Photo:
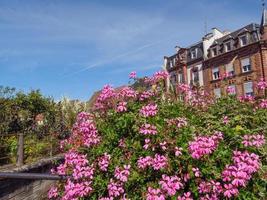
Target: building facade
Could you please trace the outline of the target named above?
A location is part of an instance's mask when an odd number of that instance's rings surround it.
[[[232,32],[222,32],[215,28],[214,28],[212,32],[204,36],[201,41],[186,48],[177,48],[177,53],[170,57],[164,57],[164,67],[170,74],[170,86],[175,86],[180,83],[184,83],[190,86],[198,85],[202,87],[208,92],[217,97],[231,93],[240,96],[247,95],[260,96],[261,94],[257,92],[256,83],[261,79],[267,79],[267,10],[264,8],[262,16],[261,25],[253,23]]]

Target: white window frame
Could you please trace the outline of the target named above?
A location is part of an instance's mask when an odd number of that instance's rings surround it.
[[[233,76],[235,72],[234,70],[234,66],[233,63],[229,63],[225,65],[225,70],[227,74],[228,75]]]
[[[241,59],[241,65],[242,71],[243,73],[250,72],[252,69],[251,63],[251,59],[249,58],[245,58]],[[246,64],[247,62],[244,61],[248,61],[250,63]]]
[[[246,82],[243,84],[244,92],[245,95],[254,96],[253,86],[253,82],[251,81],[247,82]],[[251,89],[248,89],[249,88]]]
[[[246,46],[248,43],[248,38],[247,34],[243,34],[245,35],[241,35],[239,38],[240,43],[240,47]],[[241,39],[244,38],[245,38],[246,43],[244,44],[243,40]]]
[[[196,48],[192,50],[191,51],[191,59],[193,59],[197,58],[197,48]]]
[[[183,73],[178,73],[178,79],[179,83],[183,83],[184,82],[183,77]]]
[[[212,76],[213,80],[218,80],[220,77],[220,72],[219,67],[213,67],[212,70]],[[218,70],[215,70],[216,69]],[[216,73],[216,74],[215,75],[215,73]]]
[[[213,92],[215,97],[216,98],[220,98],[221,96],[221,88],[214,88]]]
[[[228,52],[232,50],[232,45],[231,41],[227,41],[229,42],[226,42],[224,46],[225,46],[225,52]],[[229,45],[229,50],[228,47],[228,43]]]
[[[192,73],[192,82],[194,83],[198,83],[199,81],[199,71],[197,70],[193,70]],[[196,79],[198,80],[195,80]]]

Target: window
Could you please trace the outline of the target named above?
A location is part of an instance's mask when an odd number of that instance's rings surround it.
[[[181,73],[178,74],[178,79],[179,83],[184,83],[184,81],[183,74]]]
[[[253,96],[253,84],[251,81],[249,82],[244,83],[244,94],[247,96]]]
[[[176,83],[177,79],[176,74],[172,74],[171,77],[171,83],[174,84]]]
[[[173,68],[173,64],[171,59],[170,62],[170,68]]]
[[[227,42],[226,44],[225,42],[225,52],[227,52],[231,51],[231,42]]]
[[[195,59],[197,56],[197,49],[195,49],[191,51],[191,59]]]
[[[192,82],[194,83],[198,83],[199,81],[199,74],[197,70],[193,71],[192,72]]]
[[[173,61],[173,65],[174,67],[176,63],[176,59],[174,57]]]
[[[244,35],[240,37],[240,46],[242,47],[246,45],[247,45],[247,35]]]
[[[213,48],[212,50],[212,54],[213,58],[215,56],[217,56],[217,48]]]
[[[235,95],[236,93],[236,86],[235,85],[231,85],[227,87],[227,93],[230,95]]]
[[[216,98],[220,98],[221,96],[221,89],[219,88],[215,88],[214,90],[214,94]]]
[[[248,58],[243,59],[241,61],[242,70],[243,74],[244,72],[248,72],[251,71],[251,66],[250,59]]]
[[[234,74],[234,70],[233,63],[230,63],[226,65],[226,70],[227,76],[233,76]]]
[[[214,67],[212,70],[213,80],[215,80],[219,79],[220,76],[219,71],[219,67]]]

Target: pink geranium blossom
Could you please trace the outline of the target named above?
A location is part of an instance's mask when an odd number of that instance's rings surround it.
[[[160,189],[155,189],[150,187],[149,186],[148,191],[146,195],[146,200],[165,200],[165,197],[162,193]]]
[[[140,110],[140,114],[145,117],[155,116],[157,114],[158,110],[157,105],[155,104],[149,104],[145,106],[143,106]]]
[[[140,133],[146,135],[155,135],[157,134],[157,130],[156,126],[149,124],[144,124],[144,126],[143,124],[139,130]]]
[[[159,182],[159,183],[161,186],[162,190],[166,192],[169,196],[174,196],[178,190],[179,190],[183,187],[183,183],[182,183],[180,178],[175,175],[176,176],[172,176],[162,175],[162,179]]]
[[[137,75],[136,71],[132,71],[129,75],[130,80],[131,79],[135,79]]]
[[[194,141],[189,142],[189,152],[190,152],[192,157],[196,159],[199,159],[205,155],[211,154],[217,147],[219,145],[219,141],[222,140],[223,136],[221,132],[216,132],[214,135],[210,136],[199,136],[194,138]]]
[[[127,106],[127,102],[119,102],[117,107],[116,110],[118,113],[125,112],[127,111],[127,107],[125,106]]]
[[[265,143],[265,136],[262,134],[257,134],[255,135],[244,135],[243,138],[242,144],[247,147],[250,146],[260,147],[264,145]]]

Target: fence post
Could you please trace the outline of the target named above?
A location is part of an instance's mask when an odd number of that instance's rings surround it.
[[[17,156],[17,166],[22,166],[24,163],[24,135],[23,133],[19,133],[18,147]]]

